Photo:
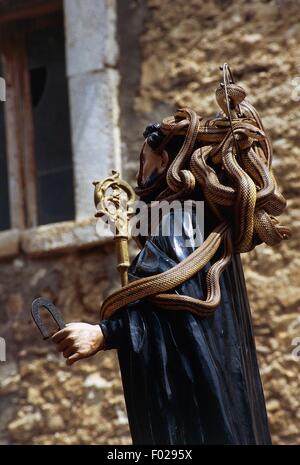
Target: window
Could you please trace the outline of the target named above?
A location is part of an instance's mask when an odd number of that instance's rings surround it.
[[[34,133],[34,144],[37,190],[37,208],[38,224],[43,224],[72,219],[74,218],[73,185],[72,157],[70,137],[67,85],[65,74],[64,36],[63,27],[52,27],[44,30],[34,31],[27,36],[27,49],[31,88],[31,98]]]
[[[115,35],[115,2],[90,1],[87,9],[85,3],[71,0],[0,0],[0,55],[3,67],[1,73],[6,82],[6,101],[0,103],[0,258],[17,255],[21,250],[31,256],[95,246],[112,238],[98,237],[95,225],[93,198],[93,181],[108,176],[113,168],[121,171],[118,91],[119,75],[117,68],[117,47]]]
[[[43,18],[33,18],[11,23],[1,27],[1,36],[0,50],[3,57],[3,68],[1,75],[5,78],[7,89],[6,101],[0,110],[0,184],[1,188],[0,205],[0,229],[17,228],[30,228],[41,225],[74,219],[74,195],[72,157],[70,132],[68,94],[65,66],[65,44],[62,12],[51,14]],[[6,176],[9,169],[10,177]]]

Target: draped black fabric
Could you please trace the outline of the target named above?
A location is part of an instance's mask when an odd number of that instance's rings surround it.
[[[220,280],[222,297],[220,305],[212,316],[202,319],[188,311],[161,310],[143,299],[123,307],[110,320],[103,320],[100,324],[106,340],[108,349],[117,349],[127,411],[133,444],[169,445],[182,444],[271,444],[263,392],[257,361],[248,300],[243,271],[239,255],[235,255],[230,265],[223,273]],[[174,215],[171,211],[168,218],[172,226],[169,236],[157,235],[149,238],[129,269],[130,281],[163,272],[186,258],[195,249],[193,245],[186,245],[186,240],[192,238],[197,227],[194,212],[183,218],[183,235],[174,234]],[[205,274],[210,264],[182,285],[172,291],[202,299],[206,297]]]

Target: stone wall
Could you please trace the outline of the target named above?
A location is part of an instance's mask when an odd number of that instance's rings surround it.
[[[118,45],[116,39],[116,0],[64,0],[66,64],[69,91],[72,144],[75,184],[75,200],[76,220],[80,220],[93,214],[93,205],[91,201],[93,194],[93,187],[92,182],[96,179],[104,179],[114,169],[121,171],[119,117],[118,89],[119,81],[119,74],[116,67],[118,56]]]
[[[45,258],[31,259],[25,256],[20,256],[12,261],[2,262],[0,276],[1,287],[0,316],[1,336],[5,338],[7,347],[6,362],[0,364],[0,444],[20,443],[25,444],[119,444],[130,443],[125,406],[115,351],[102,352],[87,361],[83,361],[71,367],[66,367],[64,358],[57,353],[52,343],[41,339],[30,317],[31,302],[33,298],[42,295],[52,300],[62,311],[66,321],[83,321],[93,323],[99,321],[100,301],[115,287],[119,285],[115,270],[114,251],[114,244],[106,244],[95,250],[77,252]]]
[[[115,29],[116,23],[116,6],[114,0],[66,0],[62,3],[64,7],[68,83],[72,132],[76,215],[73,221],[44,226],[24,231],[15,230],[1,233],[0,242],[1,265],[0,270],[0,337],[6,340],[6,362],[0,363],[0,443],[55,444],[125,443],[130,442],[130,438],[116,354],[112,351],[102,353],[90,360],[72,368],[66,367],[64,358],[55,352],[53,344],[42,341],[30,318],[30,309],[33,298],[42,295],[50,299],[61,308],[66,321],[84,321],[95,323],[99,321],[100,304],[106,294],[120,283],[115,271],[114,245],[96,236],[95,223],[91,218],[94,213],[92,181],[97,177],[101,179],[109,174],[112,168],[120,169],[120,147],[118,91],[119,75],[116,66],[118,51]],[[12,8],[21,18],[21,8],[27,2],[15,1]]]
[[[180,106],[191,106],[204,116],[213,116],[218,109],[215,102],[214,91],[220,79],[219,66],[225,62],[229,63],[237,82],[241,83],[248,93],[248,97],[260,113],[273,142],[274,152],[274,171],[283,193],[288,200],[288,208],[281,221],[293,228],[293,238],[277,247],[271,248],[261,245],[252,253],[242,255],[253,316],[258,355],[267,403],[269,419],[274,443],[283,444],[300,444],[300,404],[299,399],[300,377],[300,361],[292,360],[293,339],[300,336],[299,303],[300,299],[299,207],[300,170],[298,161],[300,156],[298,124],[300,115],[298,98],[300,78],[300,19],[299,2],[295,0],[274,1],[212,0],[203,1],[195,0],[184,2],[177,0],[148,0],[147,18],[140,39],[142,45],[140,79],[133,106],[141,122],[159,120]],[[123,124],[129,132],[129,119]]]

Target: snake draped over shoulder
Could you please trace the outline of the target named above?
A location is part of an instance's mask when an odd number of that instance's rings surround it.
[[[258,112],[246,98],[246,92],[241,86],[231,83],[226,86],[231,109],[229,116],[224,86],[220,84],[216,91],[216,100],[222,112],[220,116],[204,120],[191,108],[181,108],[172,116],[165,118],[159,127],[165,136],[157,151],[162,151],[173,136],[184,136],[184,141],[179,151],[169,166],[166,175],[167,188],[160,193],[156,200],[190,199],[197,185],[202,191],[204,199],[217,219],[217,225],[199,247],[184,260],[171,269],[159,274],[134,281],[108,296],[102,304],[100,315],[101,319],[108,319],[120,308],[135,301],[145,298],[163,309],[178,310],[188,310],[202,317],[206,317],[215,311],[221,300],[219,280],[221,273],[230,262],[233,253],[248,252],[261,243],[273,246],[290,237],[291,233],[289,228],[280,224],[277,218],[286,208],[286,200],[280,192],[272,170],[272,146]],[[167,292],[182,284],[203,268],[209,262],[213,263],[206,274],[207,295],[205,300],[199,300],[188,296],[173,294]],[[213,260],[217,253],[219,259]]]

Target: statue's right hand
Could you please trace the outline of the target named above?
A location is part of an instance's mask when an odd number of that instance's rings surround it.
[[[52,336],[52,340],[57,346],[57,351],[62,352],[66,360],[66,364],[71,365],[79,360],[89,357],[93,355],[104,348],[104,337],[101,329],[99,325],[93,325],[80,322],[68,323],[65,328],[59,331]]]

